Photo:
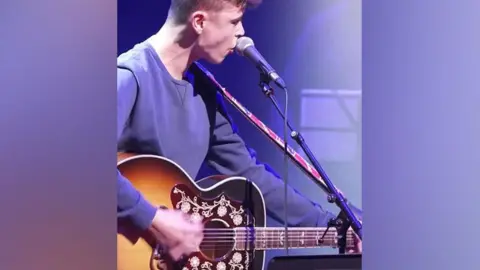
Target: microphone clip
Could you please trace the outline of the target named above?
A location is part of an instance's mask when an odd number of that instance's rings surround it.
[[[260,75],[259,86],[261,89],[264,95],[269,98],[273,95],[274,95],[274,89],[270,86],[271,78],[271,77],[266,74],[262,72],[260,72]]]

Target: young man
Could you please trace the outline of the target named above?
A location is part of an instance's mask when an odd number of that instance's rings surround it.
[[[262,192],[269,215],[280,220],[283,215],[284,183],[251,156],[243,141],[234,131],[221,101],[213,89],[202,89],[189,69],[194,61],[202,59],[211,63],[220,64],[228,54],[233,52],[237,39],[244,34],[242,16],[248,4],[259,4],[260,0],[172,0],[167,20],[159,32],[119,57],[117,70],[118,118],[118,145],[119,151],[154,154],[167,157],[180,165],[191,176],[195,178],[204,160],[220,174],[242,176],[256,183]],[[118,216],[129,219],[139,230],[147,230],[160,242],[170,247],[172,256],[176,258],[194,251],[202,239],[202,224],[189,222],[188,218],[176,210],[158,210],[143,198],[127,179],[118,172]],[[319,206],[309,201],[290,188],[288,192],[290,209],[288,220],[291,226],[325,226],[334,215],[325,211]]]

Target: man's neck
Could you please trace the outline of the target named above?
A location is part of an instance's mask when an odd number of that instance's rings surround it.
[[[192,38],[189,38],[184,26],[176,26],[166,23],[159,31],[149,39],[149,42],[156,52],[164,65],[172,77],[179,80],[183,78],[183,76],[190,65],[197,60],[193,55],[193,47],[194,42]]]

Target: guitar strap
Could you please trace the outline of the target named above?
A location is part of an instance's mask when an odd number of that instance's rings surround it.
[[[225,89],[206,68],[201,65],[196,61],[195,64],[211,81],[219,90],[223,97],[227,99],[229,103],[233,106],[251,123],[255,126],[265,135],[277,146],[284,152],[284,141],[274,132],[254,115],[248,110]],[[319,183],[322,188],[325,192],[329,192],[328,187],[316,169],[299,154],[289,146],[287,144],[287,152],[290,159],[305,173],[311,178],[315,181]],[[341,192],[338,188],[336,189]]]

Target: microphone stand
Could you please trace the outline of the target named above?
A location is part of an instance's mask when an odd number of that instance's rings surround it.
[[[314,167],[319,173],[322,178],[329,189],[327,198],[329,203],[335,203],[340,208],[340,212],[337,217],[329,221],[327,230],[331,227],[336,227],[338,234],[339,254],[345,254],[346,239],[348,228],[351,226],[359,238],[363,239],[362,225],[353,213],[346,200],[342,194],[336,189],[324,170],[316,159],[313,153],[312,153],[300,132],[293,129],[287,119],[287,125],[291,132],[291,136],[302,149]],[[259,86],[264,94],[269,98],[283,119],[285,120],[285,116],[280,109],[277,101],[274,95],[273,89],[270,85],[271,79],[264,72],[260,72]],[[319,185],[319,181],[313,181],[318,185]]]

